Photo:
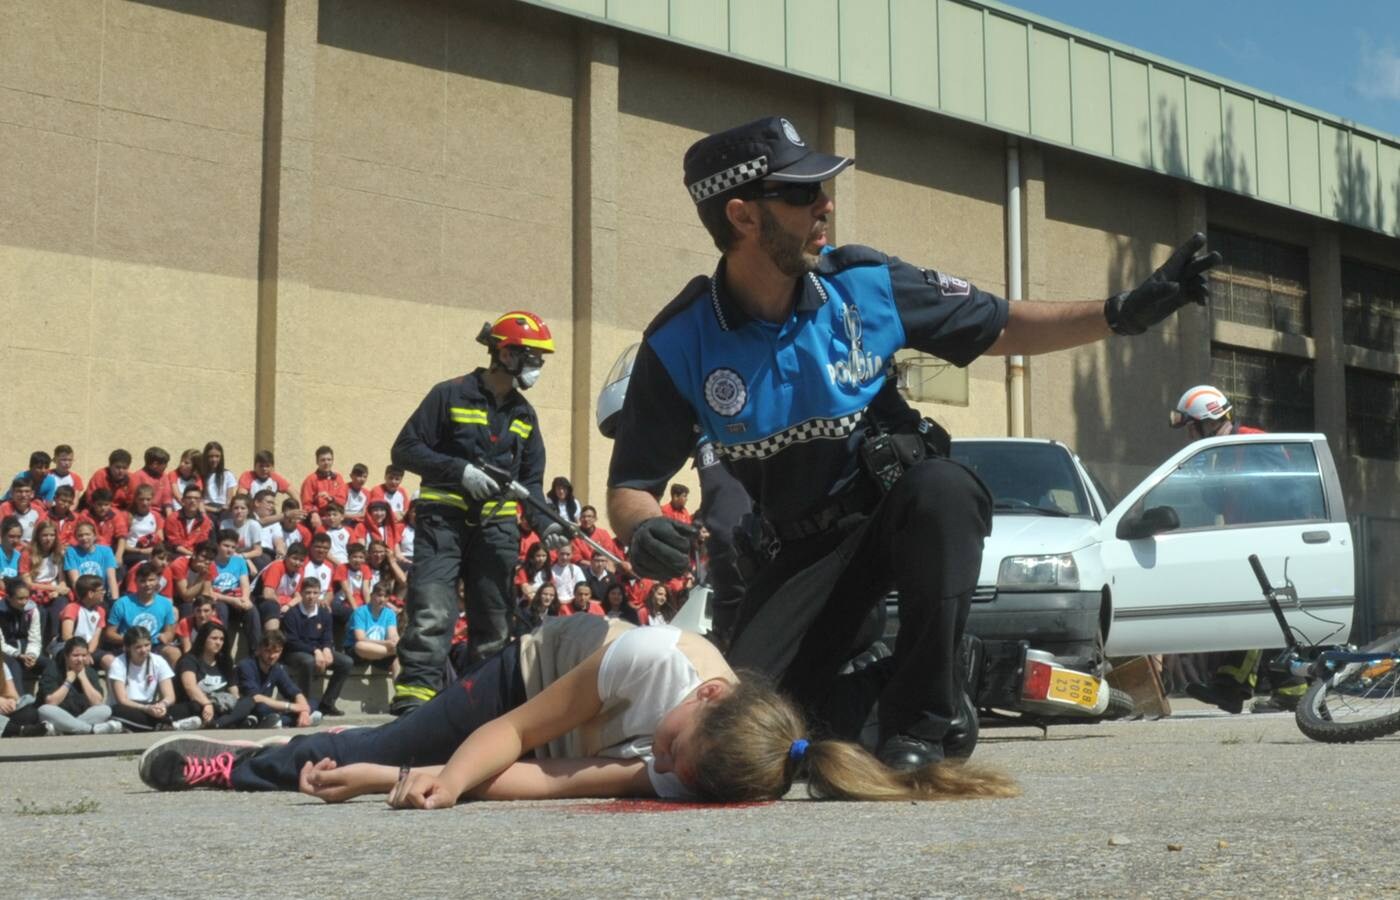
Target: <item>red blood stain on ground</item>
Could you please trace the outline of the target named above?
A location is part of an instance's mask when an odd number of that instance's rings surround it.
[[[675,802],[646,799],[619,799],[590,804],[565,807],[572,812],[593,814],[608,813],[661,813],[708,809],[735,809],[752,808],[772,805],[777,801],[767,801],[724,803],[705,803]]]

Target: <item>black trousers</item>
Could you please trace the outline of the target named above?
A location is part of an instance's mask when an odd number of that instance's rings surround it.
[[[414,565],[409,577],[406,610],[407,623],[397,651],[401,666],[397,695],[404,696],[403,687],[425,689],[429,696],[442,688],[451,640],[458,615],[457,578],[464,579],[469,633],[469,662],[474,662],[499,652],[509,640],[509,604],[514,603],[512,577],[519,550],[519,532],[513,516],[492,517],[479,525],[468,524],[465,514],[448,507],[433,505],[420,510],[416,519]]]
[[[784,546],[776,558],[750,582],[744,610],[728,657],[732,666],[763,671],[799,702],[816,724],[836,736],[855,741],[872,704],[879,699],[880,739],[901,733],[932,741],[941,740],[960,707],[963,689],[957,655],[980,568],[983,542],[992,525],[992,497],[973,472],[947,458],[933,458],[911,466],[867,518],[836,531]],[[893,587],[899,591],[900,628],[890,663],[849,675],[837,674],[854,652],[864,622]]]

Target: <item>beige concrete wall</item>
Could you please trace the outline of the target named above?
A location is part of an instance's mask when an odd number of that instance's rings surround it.
[[[841,241],[867,244],[918,266],[937,269],[966,279],[985,290],[1005,295],[1005,172],[1004,139],[996,133],[899,108],[891,104],[862,99],[856,113],[856,168],[842,177],[855,180],[861,211],[855,230],[841,233]],[[922,411],[959,436],[1006,435],[1005,359],[985,357],[969,366],[968,404],[921,403]]]
[[[212,439],[222,441],[233,463],[251,458],[256,295],[266,2],[222,3],[214,16],[119,0],[11,0],[0,6],[0,251],[0,300],[7,392],[13,399],[0,414],[0,458],[11,471],[22,467],[30,450],[72,443],[83,476],[104,464],[109,449],[124,445],[138,457],[152,443],[176,452]]]
[[[398,430],[432,384],[485,364],[485,351],[474,339],[482,323],[509,309],[528,308],[544,318],[562,349],[571,345],[570,164],[574,76],[572,27],[559,17],[538,15],[513,4],[370,3],[353,0],[321,0],[310,198],[309,292],[281,300],[278,307],[277,452],[287,471],[310,471],[312,450],[323,440],[334,445],[343,468],[363,460],[377,479]],[[540,386],[530,393],[547,436],[551,475],[568,469],[571,370],[563,353],[546,366]]]

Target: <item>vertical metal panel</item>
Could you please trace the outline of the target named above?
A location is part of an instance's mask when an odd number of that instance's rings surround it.
[[[1263,103],[1256,103],[1255,121],[1259,187],[1258,196],[1264,199],[1285,203],[1289,202],[1288,142],[1285,111],[1278,107]]]
[[[1375,227],[1378,220],[1377,200],[1379,196],[1378,181],[1377,141],[1351,132],[1350,137],[1350,161],[1345,180],[1343,220],[1364,227]]]
[[[606,0],[551,0],[552,4],[577,12],[598,17],[605,17],[607,12],[606,5]]]
[[[788,68],[831,80],[838,80],[840,76],[840,62],[837,0],[786,0],[787,43],[786,50]]]
[[[723,51],[729,50],[728,30],[730,0],[670,0],[670,34],[678,39]],[[735,0],[739,3],[746,3],[750,0]]]
[[[1149,112],[1152,117],[1152,146],[1154,167],[1177,177],[1188,174],[1187,155],[1186,104],[1185,79],[1181,75],[1154,67],[1149,70],[1151,98]]]
[[[1224,129],[1222,139],[1223,149],[1226,155],[1234,159],[1238,182],[1234,189],[1246,194],[1257,195],[1259,183],[1253,101],[1247,97],[1227,91],[1224,95]]]
[[[1109,155],[1113,154],[1113,139],[1109,55],[1105,50],[1075,42],[1071,47],[1072,122],[1074,145],[1093,152]]]
[[[730,51],[737,55],[778,66],[786,65],[786,48],[785,5],[784,0],[741,0],[729,6]]]
[[[607,15],[609,19],[623,25],[646,30],[665,35],[669,33],[669,4],[656,2],[656,0],[607,0]]]
[[[1120,159],[1142,166],[1151,167],[1153,163],[1149,98],[1148,69],[1147,64],[1114,54],[1111,61],[1111,82],[1113,146],[1113,155]]]
[[[891,91],[896,97],[930,107],[938,107],[939,90],[938,71],[939,67],[937,10],[935,4],[926,0],[890,0],[891,70]]]
[[[1318,123],[1313,119],[1290,113],[1287,118],[1291,201],[1294,206],[1315,212],[1321,212],[1318,148]]]
[[[1073,141],[1070,88],[1070,43],[1067,38],[1034,28],[1031,35],[1030,58],[1030,123],[1032,133],[1038,137],[1067,144]]]
[[[1222,146],[1222,115],[1220,90],[1215,86],[1191,79],[1187,83],[1187,111],[1188,163],[1190,176],[1216,187],[1232,188],[1233,164],[1224,157]]]
[[[888,0],[839,0],[840,76],[842,81],[855,87],[882,93],[890,93],[890,13]]]
[[[1030,98],[1029,100],[1027,29],[1025,24],[991,14],[986,20],[987,88],[987,120],[992,124],[1022,132],[1029,132]]]
[[[939,71],[942,106],[945,111],[977,119],[985,119],[984,46],[983,17],[980,11],[950,0],[939,0]]]
[[[1380,189],[1379,210],[1384,214],[1378,218],[1377,227],[1383,231],[1400,236],[1400,147],[1382,143],[1379,148],[1378,160],[1379,185]]]
[[[1322,214],[1339,219],[1343,209],[1343,173],[1347,162],[1349,147],[1347,132],[1326,123],[1321,123],[1319,130],[1319,145],[1320,197]]]

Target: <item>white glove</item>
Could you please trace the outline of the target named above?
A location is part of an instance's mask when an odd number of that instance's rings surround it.
[[[540,542],[551,552],[559,549],[570,544],[571,540],[565,528],[557,523],[551,523],[540,533]]]
[[[468,462],[465,467],[461,479],[462,486],[471,499],[479,502],[487,500],[499,492],[499,487],[495,480],[483,470]]]

